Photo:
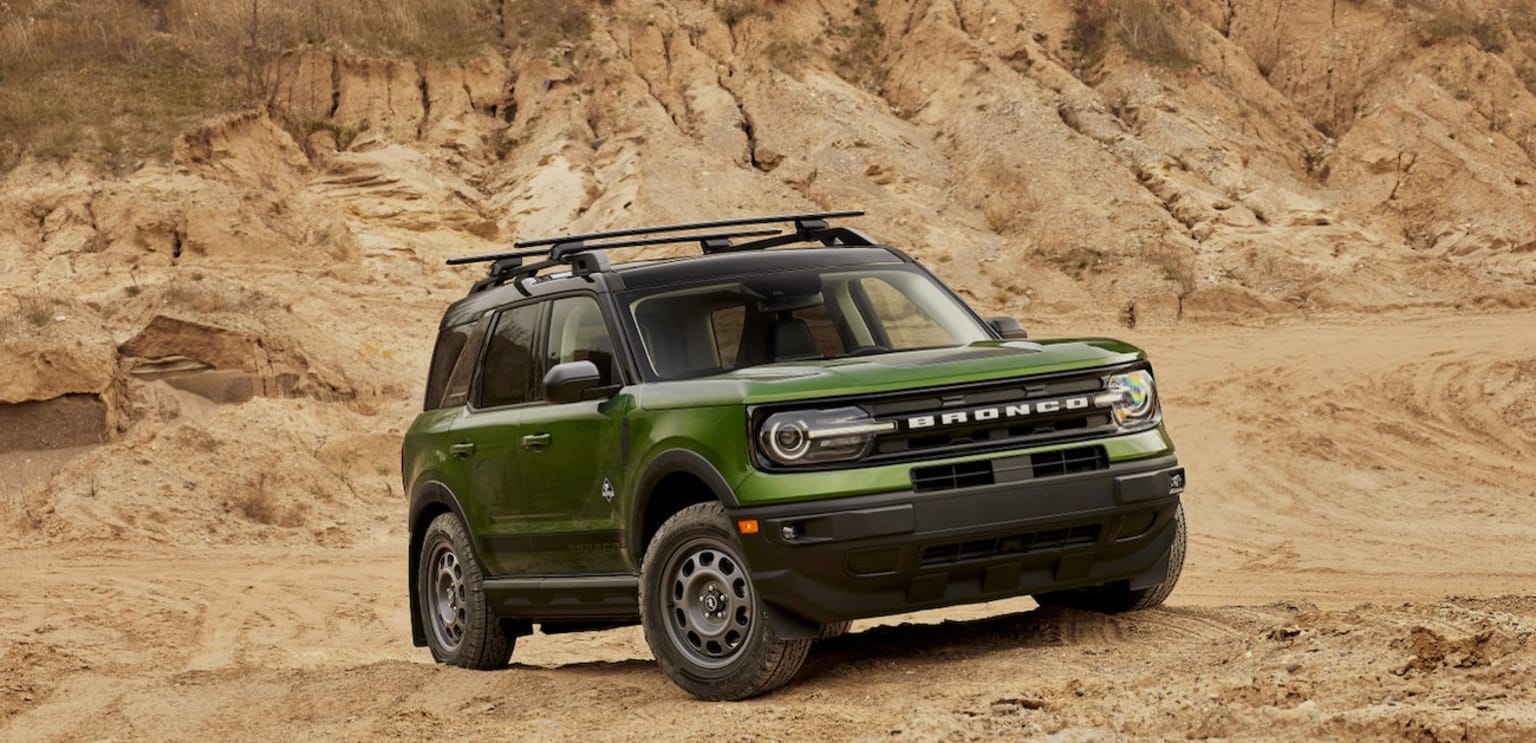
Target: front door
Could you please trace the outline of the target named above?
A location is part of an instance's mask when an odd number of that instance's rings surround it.
[[[623,533],[616,494],[621,492],[623,419],[631,407],[631,398],[621,391],[609,397],[562,404],[542,402],[523,409],[521,463],[523,494],[529,501],[528,511],[549,516],[526,523],[530,542],[538,545],[542,570],[547,574],[583,574],[628,572],[621,549]],[[599,368],[600,386],[612,389],[622,385],[622,374],[614,354],[609,326],[594,296],[582,295],[556,299],[551,303],[543,336],[543,370],[571,361],[590,361]]]

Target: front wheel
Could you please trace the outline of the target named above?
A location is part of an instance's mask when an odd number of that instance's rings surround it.
[[[1181,574],[1186,551],[1187,533],[1183,509],[1180,505],[1175,513],[1175,533],[1168,557],[1169,562],[1167,575],[1162,583],[1143,589],[1131,590],[1125,582],[1039,594],[1032,597],[1042,606],[1047,606],[1085,610],[1111,614],[1152,608],[1161,605],[1172,592]]]
[[[648,546],[642,563],[639,600],[645,638],[662,671],[677,685],[698,698],[713,701],[741,700],[765,693],[785,685],[803,664],[812,641],[779,639],[767,620],[765,606],[757,595],[741,555],[742,549],[719,503],[702,503],[683,509],[665,522]]]
[[[482,591],[483,571],[471,548],[467,531],[458,517],[449,512],[436,517],[428,526],[423,536],[416,577],[421,614],[431,654],[439,662],[471,669],[486,670],[506,667],[513,650],[516,639],[504,634]]]

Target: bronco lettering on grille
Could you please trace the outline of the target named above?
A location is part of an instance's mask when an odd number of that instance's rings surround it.
[[[908,417],[903,420],[903,428],[909,430],[1001,420],[1079,410],[1085,410],[1099,405],[1096,397],[1080,396],[1028,403],[1022,402],[958,411]]]

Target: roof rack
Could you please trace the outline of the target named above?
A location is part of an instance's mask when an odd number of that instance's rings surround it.
[[[789,214],[644,227],[516,241],[509,252],[450,258],[447,265],[491,262],[488,275],[473,284],[470,295],[510,281],[526,292],[517,282],[548,268],[568,263],[574,275],[581,277],[610,269],[604,250],[697,242],[704,254],[764,249],[803,242],[818,242],[824,245],[870,246],[876,243],[856,230],[828,225],[827,219],[862,216],[863,210]],[[781,229],[771,229],[702,233],[697,230],[787,222],[793,224],[794,231],[786,234]],[[616,239],[677,232],[692,233],[624,240]],[[525,264],[524,259],[544,255],[544,260]],[[764,238],[738,244],[732,241],[739,238]]]

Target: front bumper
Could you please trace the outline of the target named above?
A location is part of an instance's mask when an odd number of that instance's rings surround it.
[[[1185,475],[1172,455],[1116,463],[1095,471],[922,493],[903,491],[822,501],[730,509],[731,520],[758,519],[760,532],[741,537],[757,591],[774,608],[814,625],[1126,580],[1134,590],[1163,582]]]

